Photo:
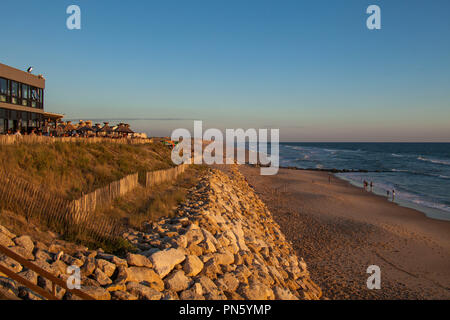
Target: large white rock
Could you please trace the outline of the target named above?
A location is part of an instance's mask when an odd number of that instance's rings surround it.
[[[86,286],[82,286],[81,289],[84,292],[91,296],[97,300],[110,300],[111,298],[111,296],[109,292],[103,288],[101,287]]]
[[[127,272],[128,276],[127,280],[133,282],[141,283],[142,282],[147,282],[149,287],[151,287],[157,290],[158,291],[162,291],[164,288],[164,284],[161,279],[159,275],[157,274],[151,269],[144,267],[131,267],[127,269]]]
[[[15,244],[8,236],[2,233],[0,233],[0,244],[6,247],[14,246]]]
[[[187,246],[191,245],[192,244],[197,244],[203,241],[204,238],[202,230],[195,224],[191,224],[187,229],[187,231],[184,235],[186,238],[187,242]]]
[[[175,249],[167,249],[153,253],[150,257],[150,261],[152,262],[154,269],[159,276],[163,278],[178,264],[184,261],[186,257],[184,250],[180,249]]]
[[[16,237],[14,240],[15,244],[24,248],[29,252],[31,253],[33,251],[34,247],[34,246],[33,242],[29,236],[25,235],[24,236]]]
[[[249,286],[246,286],[241,289],[239,293],[245,298],[249,300],[273,300],[275,297],[273,291],[267,286],[263,284],[255,283],[254,283]]]
[[[20,256],[28,260],[34,260],[34,256],[32,253],[32,251],[30,251],[21,246],[13,246],[8,248],[12,251],[13,251]]]
[[[285,288],[281,288],[277,286],[273,290],[275,297],[276,300],[299,300],[289,289]]]
[[[94,275],[94,279],[102,286],[104,286],[108,285],[112,283],[111,279],[102,271],[98,268],[95,271]]]
[[[0,234],[4,234],[5,235],[9,238],[12,239],[16,237],[16,235],[15,235],[8,230],[8,229],[1,225],[0,226]]]
[[[187,289],[188,288],[191,281],[191,279],[185,276],[184,272],[181,270],[179,270],[166,277],[165,281],[165,286],[166,288],[175,292],[179,292]]]
[[[204,229],[202,229],[203,233],[205,239],[211,241],[214,246],[217,247],[220,245],[217,240],[208,230]]]
[[[238,245],[240,250],[243,251],[249,251],[249,248],[246,246],[245,241],[245,237],[244,231],[243,231],[241,222],[240,221],[236,223],[235,224],[232,230],[235,236],[237,241],[237,245]]]
[[[233,263],[234,261],[234,254],[230,253],[232,252],[225,251],[221,253],[216,253],[214,256],[214,258],[217,264],[222,265],[229,265]]]
[[[148,259],[148,258],[143,255],[137,254],[128,253],[126,259],[127,257],[127,262],[129,266],[143,267],[147,267],[151,268],[152,266],[151,262]]]
[[[162,294],[156,290],[152,288],[143,285],[135,282],[128,282],[126,286],[127,286],[127,291],[143,300],[160,300],[162,296]]]
[[[237,278],[232,274],[230,273],[226,273],[218,279],[218,283],[220,283],[224,285],[228,291],[235,292],[239,285],[239,282]]]
[[[188,255],[184,264],[183,268],[187,276],[195,276],[200,273],[203,268],[204,264],[203,263],[197,256],[193,255]]]
[[[114,273],[116,269],[116,265],[108,261],[103,259],[100,259],[96,261],[97,265],[97,267],[109,277],[111,277]]]

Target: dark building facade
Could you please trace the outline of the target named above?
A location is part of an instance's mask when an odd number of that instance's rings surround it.
[[[44,99],[45,79],[41,76],[37,76],[30,73],[13,68],[0,63],[0,135],[9,131],[14,132],[18,130],[25,132],[29,132],[33,129],[39,129],[43,125],[44,117]]]

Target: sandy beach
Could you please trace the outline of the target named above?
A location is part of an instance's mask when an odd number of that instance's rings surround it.
[[[398,206],[384,198],[363,190],[333,176],[330,184],[328,180],[329,173],[297,170],[281,169],[276,176],[261,176],[259,169],[248,166],[240,166],[240,170],[257,193],[268,206],[299,257],[303,257],[307,263],[313,280],[322,288],[325,296],[331,299],[450,299],[450,222],[434,220],[415,210]],[[378,265],[381,269],[381,290],[367,290],[366,282],[369,275],[366,271],[369,265]]]

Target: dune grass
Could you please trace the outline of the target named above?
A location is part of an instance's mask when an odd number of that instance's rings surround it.
[[[112,205],[106,208],[100,208],[96,214],[112,217],[121,221],[125,225],[139,230],[142,229],[142,222],[155,221],[163,217],[173,217],[175,213],[177,206],[185,200],[188,190],[192,187],[196,185],[206,170],[206,166],[195,165],[190,167],[175,181],[148,188],[142,187],[138,187],[135,191],[128,194],[115,200]]]
[[[127,175],[142,171],[149,171],[169,168],[173,166],[170,157],[170,150],[165,146],[159,143],[140,145],[115,144],[106,142],[93,144],[57,142],[53,144],[23,144],[0,146],[0,162],[3,169],[36,185],[44,185],[47,190],[70,200],[79,198],[82,193],[87,193],[106,185]]]
[[[89,144],[79,143],[66,143],[58,142],[54,144],[23,144],[0,146],[0,161],[2,169],[35,185],[40,185],[53,194],[69,200],[79,198],[83,193],[87,193],[133,173],[164,169],[173,167],[170,155],[170,149],[160,143],[141,145],[127,145],[108,143]],[[169,217],[173,215],[178,204],[184,201],[188,189],[195,185],[205,170],[205,166],[191,166],[176,180],[152,187],[147,188],[140,186],[105,207],[99,207],[94,214],[95,219],[92,223],[101,225],[103,218],[107,218],[125,226],[141,229],[143,222],[156,220],[164,216]],[[121,254],[125,252],[134,250],[133,246],[122,238],[100,239],[88,233],[71,233],[34,218],[26,219],[15,212],[11,212],[7,217],[0,202],[0,223],[12,228],[18,234],[34,234],[35,227],[41,230],[57,232],[61,239],[71,242],[87,246],[92,249],[102,248],[107,252]],[[37,239],[43,238],[35,233]]]

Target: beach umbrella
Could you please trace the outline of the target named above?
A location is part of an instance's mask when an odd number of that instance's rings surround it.
[[[135,132],[130,129],[128,124],[125,124],[121,123],[115,130],[116,133],[120,133],[122,134],[126,133],[127,134],[131,134]]]
[[[110,127],[108,122],[105,122],[104,125],[98,132],[105,133],[107,134],[113,132],[113,129]]]
[[[66,132],[70,132],[76,130],[76,127],[69,121],[64,127],[64,131]]]
[[[98,123],[96,123],[93,128],[95,132],[96,131],[97,132],[101,130],[101,125]]]
[[[82,134],[90,132],[94,132],[94,129],[92,127],[85,125],[87,126],[80,127],[82,128],[77,129],[77,133],[78,131],[81,135]]]

